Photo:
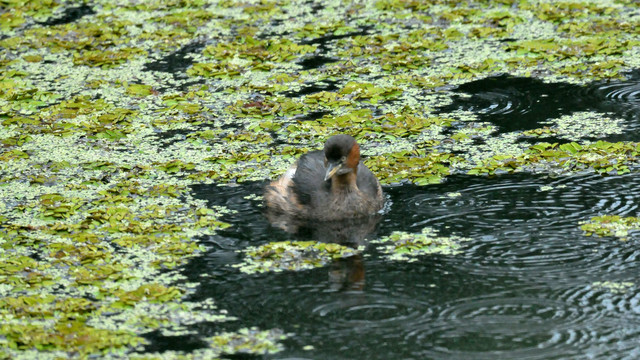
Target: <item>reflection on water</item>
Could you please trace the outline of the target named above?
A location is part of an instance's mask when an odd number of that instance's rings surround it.
[[[271,357],[281,359],[528,359],[638,358],[640,352],[640,287],[636,284],[617,292],[593,285],[599,282],[635,282],[640,270],[640,234],[632,232],[626,242],[611,238],[585,237],[578,223],[603,214],[634,216],[638,214],[640,173],[611,177],[589,174],[557,178],[524,174],[495,177],[452,176],[444,184],[422,187],[407,185],[385,188],[392,206],[382,217],[356,227],[313,224],[270,223],[257,202],[246,196],[261,193],[263,184],[251,184],[235,187],[197,186],[192,191],[212,205],[223,205],[238,212],[225,218],[234,225],[203,241],[210,250],[185,268],[185,274],[202,284],[193,296],[197,299],[213,298],[218,306],[239,319],[233,322],[197,325],[196,333],[205,335],[254,325],[264,329],[279,328],[294,335],[286,341],[286,351]],[[630,130],[623,138],[638,140],[638,80],[585,86],[532,84],[528,80],[501,78],[496,81],[470,85],[463,91],[478,92],[478,102],[458,103],[459,108],[470,109],[495,122],[505,131],[538,127],[534,122],[574,111],[612,111],[624,118]],[[294,240],[340,241],[366,247],[362,255],[337,261],[326,267],[305,271],[245,275],[230,266],[242,260],[236,250],[275,241]],[[429,226],[444,235],[454,234],[472,239],[462,244],[461,254],[421,256],[413,263],[386,261],[367,240],[387,235],[395,231],[419,232]],[[544,115],[539,105],[550,107]],[[302,350],[309,344],[314,350]],[[446,193],[460,193],[453,198]]]
[[[269,209],[265,211],[265,215],[271,225],[292,234],[320,242],[335,243],[355,248],[364,244],[368,236],[372,234],[375,230],[382,217],[379,215],[353,219],[347,219],[340,221],[322,222],[305,220],[293,218],[286,214]]]
[[[335,243],[356,249],[366,244],[367,240],[375,233],[376,227],[382,217],[378,215],[354,219],[347,219],[342,221],[322,222],[298,219],[292,217],[286,214],[268,209],[263,213],[271,225],[297,237],[325,243]],[[362,290],[365,283],[365,272],[363,259],[361,253],[352,256],[334,261],[329,272],[330,283],[333,290]]]

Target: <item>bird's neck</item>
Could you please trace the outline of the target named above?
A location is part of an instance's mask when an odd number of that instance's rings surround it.
[[[357,175],[355,170],[343,175],[339,175],[332,177],[331,184],[332,193],[336,193],[354,191],[358,190],[357,183]]]

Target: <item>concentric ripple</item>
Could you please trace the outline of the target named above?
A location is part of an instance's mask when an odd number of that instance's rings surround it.
[[[485,296],[466,298],[443,304],[436,308],[432,320],[410,327],[405,336],[408,343],[427,343],[432,345],[428,349],[419,354],[425,358],[444,359],[493,359],[497,358],[512,359],[549,359],[567,357],[580,354],[579,348],[573,345],[577,343],[588,343],[594,340],[592,328],[596,328],[601,319],[602,314],[569,304],[560,300],[549,299],[538,296],[510,296],[504,293],[497,293],[490,296]]]
[[[405,193],[406,199],[391,194],[395,207],[401,207],[411,216],[402,218],[393,218],[393,209],[383,222],[383,229],[390,224],[406,223],[404,227],[416,232],[426,226],[474,239],[466,244],[461,256],[468,261],[459,265],[472,274],[487,275],[503,272],[505,268],[533,278],[557,277],[563,275],[596,272],[606,273],[618,271],[628,266],[628,258],[637,256],[623,251],[617,240],[586,237],[580,227],[580,223],[600,215],[636,216],[640,202],[640,175],[632,173],[614,177],[608,177],[595,174],[554,179],[533,176],[529,174],[490,179],[484,178],[457,178],[428,192]],[[451,197],[445,194],[459,194]]]
[[[365,333],[370,332],[378,334],[389,331],[394,332],[399,327],[405,326],[407,323],[420,322],[430,317],[432,311],[428,304],[409,298],[387,294],[375,294],[367,294],[353,295],[344,299],[335,299],[315,307],[312,312],[318,323],[330,323],[334,328],[330,336],[339,337],[343,335],[352,334],[354,327]]]
[[[611,141],[640,141],[640,73],[636,72],[628,79],[610,82],[597,82],[585,87],[580,91],[576,93],[577,96],[591,102],[591,106],[598,111],[612,115],[626,120],[626,130],[624,134],[619,135],[612,137]]]
[[[627,319],[630,321],[640,321],[640,292],[639,287],[632,282],[635,278],[629,278],[624,281],[617,281],[595,282],[580,286],[564,287],[550,294],[560,300],[570,303],[590,311],[598,312],[609,318],[614,318],[618,317]],[[621,284],[628,284],[628,286],[615,286],[616,283]]]
[[[461,85],[454,92],[467,94],[462,96],[454,95],[454,100],[451,104],[438,109],[443,112],[450,112],[458,110],[469,111],[478,115],[481,120],[495,123],[504,132],[528,130],[541,127],[541,122],[577,111],[582,111],[591,106],[574,95],[583,88],[569,84],[544,84],[542,81],[530,78],[519,78],[505,75],[487,78]]]
[[[554,179],[526,174],[492,178],[464,177],[453,178],[445,184],[434,186],[427,190],[416,187],[414,192],[404,190],[402,194],[396,194],[394,189],[390,189],[394,207],[406,209],[407,213],[403,214],[406,220],[411,220],[410,226],[417,229],[426,226],[446,227],[462,232],[464,236],[494,234],[498,230],[534,233],[544,230],[564,231],[591,217],[604,214],[614,214],[622,216],[630,216],[636,212],[640,203],[640,194],[637,190],[640,186],[640,175],[633,173],[620,176],[610,177],[592,174]],[[385,222],[393,222],[401,219],[392,217],[394,213],[393,208]]]
[[[612,141],[639,141],[640,115],[640,72],[625,80],[609,82],[596,82],[589,85],[581,86],[563,83],[547,84],[535,79],[511,77],[507,75],[487,78],[461,85],[453,91],[464,95],[452,95],[454,101],[438,110],[445,113],[460,110],[473,112],[483,121],[488,121],[498,125],[501,132],[523,131],[541,127],[545,121],[580,112],[591,111],[598,112],[610,117],[622,118],[629,121],[624,125],[627,131],[623,134],[610,135],[606,138]]]
[[[616,281],[600,282],[600,287],[595,283],[563,287],[548,294],[563,302],[570,303],[579,308],[585,313],[592,314],[600,314],[592,321],[585,321],[574,325],[588,332],[590,336],[574,338],[571,344],[583,349],[583,354],[588,354],[592,358],[620,358],[619,354],[624,353],[630,355],[629,359],[635,358],[630,354],[640,354],[640,345],[636,342],[640,334],[640,294],[638,286],[629,281],[636,279],[629,273],[630,277],[623,281],[617,281],[627,286],[616,286]],[[610,346],[601,346],[601,344],[610,344]],[[636,266],[635,273],[639,270]]]
[[[489,91],[475,95],[475,101],[464,108],[464,110],[482,114],[494,115],[501,114],[510,114],[514,113],[519,114],[525,114],[531,110],[533,102],[516,91],[512,89],[502,89],[502,91]]]
[[[601,83],[597,83],[589,88],[590,93],[599,98],[614,102],[628,104],[640,104],[640,79],[633,80],[629,80],[617,82]]]

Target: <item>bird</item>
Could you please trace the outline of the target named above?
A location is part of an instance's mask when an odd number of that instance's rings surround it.
[[[384,198],[380,183],[374,174],[361,162],[359,145],[351,135],[339,134],[330,137],[324,145],[324,149],[309,152],[305,154],[278,179],[266,186],[264,196],[267,209],[288,215],[298,219],[329,221],[353,219],[375,214],[384,206]]]

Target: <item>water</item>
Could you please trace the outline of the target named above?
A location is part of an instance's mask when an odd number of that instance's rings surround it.
[[[538,79],[513,77],[506,75],[493,77],[461,85],[456,91],[470,96],[453,95],[454,103],[442,108],[441,111],[464,110],[475,112],[481,121],[491,122],[498,126],[501,132],[524,131],[542,127],[544,121],[581,111],[590,111],[599,112],[606,116],[626,119],[627,133],[606,139],[612,141],[640,141],[640,71],[633,71],[626,80],[598,82],[584,86],[562,83],[544,83]]]
[[[452,176],[443,184],[423,187],[408,185],[384,188],[391,205],[368,238],[376,238],[397,231],[417,232],[428,226],[442,233],[469,237],[460,254],[424,256],[412,263],[386,261],[370,243],[362,256],[341,260],[326,267],[306,271],[244,275],[229,265],[242,261],[237,249],[274,241],[315,238],[322,229],[311,229],[295,236],[270,225],[257,202],[243,197],[261,193],[264,182],[232,187],[196,186],[193,190],[197,196],[239,212],[226,218],[233,226],[203,241],[211,250],[185,267],[185,274],[201,284],[194,299],[214,298],[218,307],[239,318],[233,322],[196,325],[202,337],[253,325],[264,329],[279,328],[294,335],[284,342],[286,350],[267,358],[288,359],[634,359],[640,355],[640,287],[635,285],[620,293],[592,285],[597,281],[634,282],[640,272],[640,234],[632,232],[626,242],[613,238],[585,237],[579,223],[599,215],[637,216],[639,202],[640,173],[634,172],[620,176],[585,174],[558,178],[520,174],[494,177]],[[640,81],[633,77],[622,83],[596,83],[585,87],[543,84],[531,80],[500,77],[458,89],[473,94],[470,98],[456,102],[453,107],[477,112],[506,131],[534,128],[537,120],[586,110],[607,111],[625,119],[628,131],[619,138],[638,141]],[[185,339],[156,339],[155,346],[163,340],[166,348],[179,348]],[[313,345],[313,350],[301,350],[306,345]],[[446,193],[461,193],[454,198]]]
[[[64,9],[62,14],[58,17],[54,17],[47,20],[47,21],[37,23],[44,26],[53,26],[66,24],[74,22],[85,16],[90,15],[94,15],[95,11],[91,7],[87,5],[82,5],[75,7],[69,7]]]

